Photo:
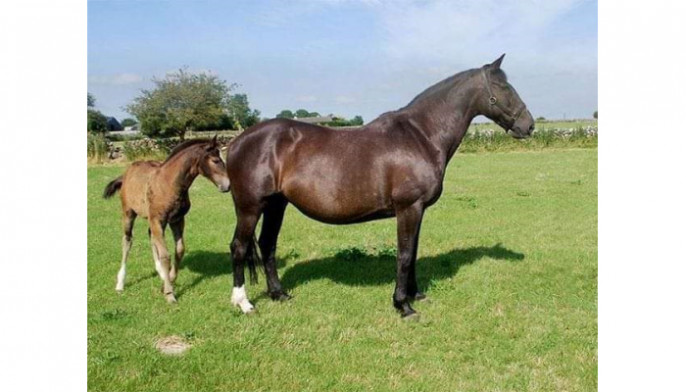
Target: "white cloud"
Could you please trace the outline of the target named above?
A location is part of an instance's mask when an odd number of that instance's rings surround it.
[[[135,84],[144,80],[140,75],[132,73],[118,73],[120,74],[106,75],[89,75],[88,80],[90,84],[99,85],[126,85]]]

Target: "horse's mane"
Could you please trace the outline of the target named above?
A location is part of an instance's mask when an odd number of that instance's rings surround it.
[[[185,141],[179,144],[172,149],[170,153],[166,159],[163,163],[170,161],[174,157],[179,154],[186,149],[196,145],[211,143],[211,140],[202,138],[198,139],[193,139]]]
[[[418,102],[434,96],[442,96],[457,85],[465,81],[474,75],[474,73],[481,71],[481,67],[460,72],[441,81],[431,86],[419,94],[407,105],[403,108],[409,107]],[[504,71],[500,69],[490,70],[495,80],[507,82],[507,77]]]

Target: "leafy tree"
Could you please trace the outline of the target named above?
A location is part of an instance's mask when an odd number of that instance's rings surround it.
[[[536,121],[546,121],[545,117],[541,116],[540,116],[536,118]]]
[[[348,120],[342,117],[338,117],[336,116],[330,115],[333,119],[332,121],[325,124],[325,125],[333,127],[339,127],[356,126],[363,125],[363,119],[360,115],[355,116],[352,120]]]
[[[260,113],[258,110],[250,110],[248,99],[246,94],[235,94],[230,97],[228,108],[228,114],[232,117],[234,121],[241,128],[248,128],[258,122]]]
[[[290,119],[294,118],[294,115],[292,111],[288,110],[283,110],[278,114],[277,113],[276,118],[286,118]]]
[[[107,117],[100,112],[92,109],[87,109],[87,128],[88,132],[96,134],[99,133],[104,133],[108,131],[108,121]]]
[[[95,105],[95,98],[91,93],[87,93],[87,107],[90,108],[94,107]]]
[[[131,118],[126,118],[122,120],[121,125],[123,127],[133,126],[133,125],[137,124],[136,120],[135,120]]]
[[[598,110],[594,111],[593,116],[594,119],[598,119],[598,111],[596,111]]]
[[[304,109],[298,109],[295,113],[295,117],[300,118],[314,117],[308,111]]]
[[[183,141],[186,131],[202,128],[218,122],[229,105],[230,99],[229,93],[236,85],[227,85],[226,81],[220,80],[216,76],[205,73],[193,74],[184,69],[180,69],[177,73],[168,74],[164,79],[152,79],[156,87],[152,90],[142,90],[141,95],[125,108],[128,112],[140,120],[141,132],[149,136],[179,136]]]

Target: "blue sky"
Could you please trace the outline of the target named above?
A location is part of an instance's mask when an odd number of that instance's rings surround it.
[[[367,122],[384,112],[402,107],[427,87],[455,73],[486,64],[506,52],[503,68],[534,116],[550,118],[588,118],[597,108],[597,1],[552,1],[491,1],[395,1],[369,0],[247,1],[88,1],[88,90],[97,98],[96,107],[106,114],[122,119],[129,116],[123,109],[141,90],[151,86],[150,80],[186,65],[191,71],[209,71],[230,83],[241,85],[236,91],[248,94],[251,106],[261,111],[264,117],[273,117],[283,109],[304,109],[350,117],[361,114]]]

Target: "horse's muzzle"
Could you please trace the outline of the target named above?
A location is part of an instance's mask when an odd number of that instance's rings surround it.
[[[230,184],[229,180],[218,185],[218,188],[220,192],[225,193],[230,191]]]

